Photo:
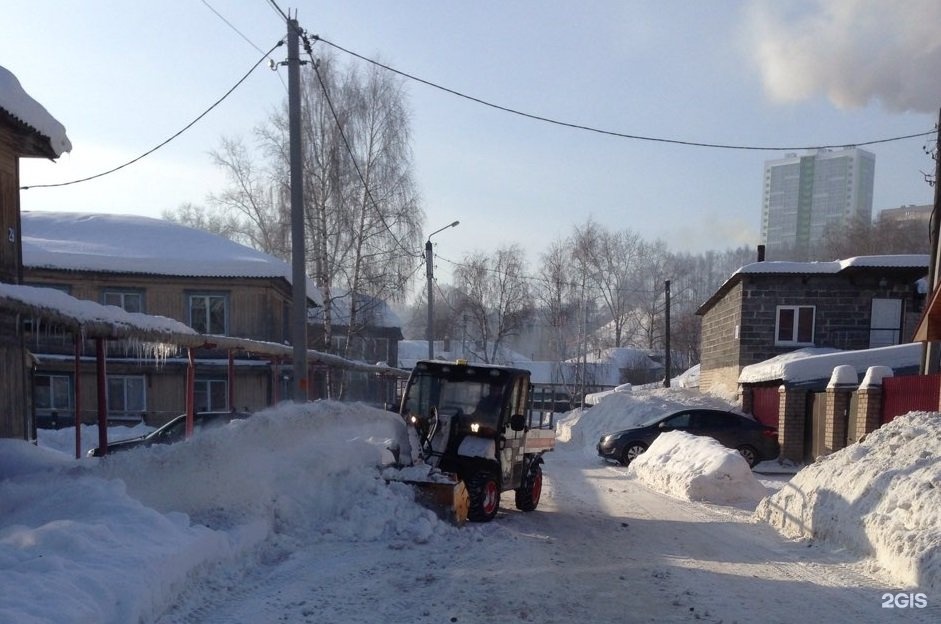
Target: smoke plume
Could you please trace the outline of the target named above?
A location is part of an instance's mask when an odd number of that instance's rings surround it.
[[[937,112],[941,104],[941,2],[934,0],[811,0],[798,3],[765,1],[754,4],[748,16],[749,33],[766,90],[775,99],[781,101],[799,101],[822,93],[835,105],[842,108],[862,107],[876,99],[891,111]]]

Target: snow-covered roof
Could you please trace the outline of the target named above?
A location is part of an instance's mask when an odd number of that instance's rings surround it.
[[[160,316],[128,312],[118,306],[102,305],[92,301],[77,299],[59,289],[0,283],[0,304],[7,307],[22,305],[24,310],[39,311],[56,322],[74,328],[84,328],[86,332],[91,327],[109,328],[106,333],[118,337],[132,334],[145,335],[153,339],[199,335],[192,328],[176,320]]]
[[[887,366],[897,371],[915,371],[919,367],[923,348],[921,343],[910,343],[898,345],[864,350],[846,351],[829,348],[806,348],[783,354],[762,362],[744,367],[739,376],[738,383],[759,383],[779,380],[790,385],[829,380],[836,366],[845,365],[854,366],[860,379],[870,366]]]
[[[926,254],[899,254],[893,255],[859,256],[841,260],[822,262],[763,261],[747,264],[735,271],[697,311],[697,315],[703,315],[714,305],[736,284],[746,275],[834,275],[846,271],[878,268],[891,270],[920,269],[927,270],[931,258]]]
[[[48,113],[44,107],[27,94],[14,74],[0,65],[0,108],[16,120],[31,128],[49,140],[50,146],[57,157],[63,153],[71,151],[72,146],[66,134],[64,126]]]
[[[95,271],[188,277],[225,277],[282,278],[290,284],[292,280],[292,267],[284,261],[217,235],[161,219],[131,215],[23,211],[22,216],[23,244],[23,262],[25,267],[81,271]],[[319,290],[312,280],[307,279],[307,297],[321,306],[322,302]]]
[[[929,256],[925,254],[902,254],[893,255],[860,256],[842,260],[822,262],[767,261],[751,263],[740,268],[733,276],[737,274],[835,274],[850,268],[868,267],[891,268],[927,268],[929,263]]]

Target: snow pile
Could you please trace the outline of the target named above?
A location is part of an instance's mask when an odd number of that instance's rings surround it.
[[[832,542],[866,556],[871,556],[900,582],[923,588],[941,589],[941,415],[934,413],[912,413],[898,418],[867,436],[863,441],[821,459],[800,471],[783,489],[759,504],[755,515],[790,537],[808,537]]]
[[[596,405],[588,409],[577,409],[567,413],[557,421],[557,441],[570,442],[579,447],[584,447],[586,453],[595,454],[595,445],[602,436],[642,424],[675,411],[689,407],[702,407],[733,411],[735,405],[716,397],[702,394],[694,390],[679,388],[648,387],[644,388],[635,387],[631,393],[612,393],[605,397]]]
[[[632,392],[633,388],[632,384],[627,383],[616,386],[614,389],[600,392],[585,394],[585,404],[592,406],[596,405],[604,398],[609,395],[617,392],[630,393]]]
[[[121,481],[100,478],[75,467],[75,460],[68,461],[53,451],[37,448],[23,441],[0,440],[0,478],[0,578],[7,589],[0,601],[0,621],[24,624],[65,621],[84,622],[137,622],[156,608],[163,608],[184,585],[190,572],[231,555],[233,549],[227,534],[191,524],[183,514],[163,514],[145,506],[127,494]]]
[[[768,490],[758,482],[744,458],[736,451],[728,448],[712,438],[674,431],[662,434],[656,438],[647,451],[631,462],[628,468],[628,474],[652,489],[684,499],[725,505],[743,502],[752,505],[756,504],[768,494]]]
[[[21,623],[63,621],[88,622],[144,622],[168,608],[196,574],[218,566],[250,565],[252,558],[281,558],[305,544],[318,541],[386,541],[395,549],[452,535],[458,530],[415,502],[413,488],[401,483],[386,484],[376,467],[390,459],[386,447],[401,443],[405,425],[396,415],[366,406],[321,401],[304,405],[283,405],[199,434],[187,442],[129,450],[99,459],[72,460],[68,455],[20,441],[0,440],[0,578],[5,586],[18,588],[0,597],[0,621]]]
[[[40,446],[58,451],[67,455],[74,456],[75,450],[75,430],[73,426],[61,429],[37,429],[37,441]],[[142,436],[153,431],[156,428],[142,423],[136,423],[131,426],[116,426],[108,428],[108,442],[113,442]],[[99,439],[97,425],[81,425],[81,456],[84,457],[89,450],[98,446]]]

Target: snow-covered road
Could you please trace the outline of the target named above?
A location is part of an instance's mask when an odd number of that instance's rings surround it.
[[[941,617],[938,605],[906,610],[882,608],[883,594],[901,592],[867,563],[818,545],[787,541],[765,524],[753,522],[750,511],[683,501],[653,491],[626,477],[626,469],[601,463],[582,449],[562,448],[548,456],[543,500],[538,511],[527,514],[514,510],[511,494],[503,497],[503,509],[494,523],[470,525],[424,543],[329,539],[317,539],[303,547],[269,552],[237,573],[229,567],[209,575],[185,593],[178,605],[158,620],[159,624],[262,622],[681,622],[839,622],[937,622]]]

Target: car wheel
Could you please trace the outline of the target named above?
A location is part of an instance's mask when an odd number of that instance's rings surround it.
[[[647,446],[640,442],[630,442],[625,447],[622,453],[620,463],[625,466],[629,465],[633,460],[646,451]]]
[[[466,483],[469,497],[469,506],[468,519],[475,522],[487,522],[493,519],[499,510],[500,498],[500,487],[497,478],[491,472],[482,472],[477,474]]]
[[[758,462],[758,456],[757,452],[753,447],[746,445],[742,445],[736,449],[742,456],[746,461],[750,467],[754,467]]]
[[[521,487],[515,490],[515,499],[516,507],[522,511],[527,512],[535,510],[540,500],[542,484],[542,471],[540,463],[535,463],[530,469]]]

